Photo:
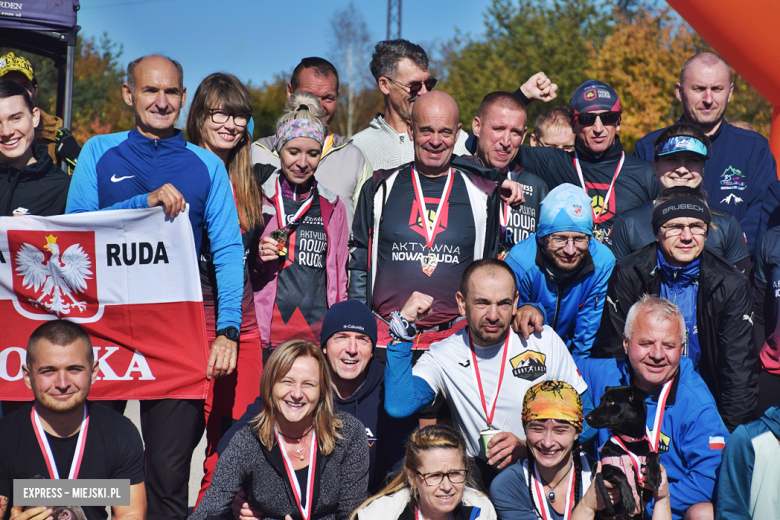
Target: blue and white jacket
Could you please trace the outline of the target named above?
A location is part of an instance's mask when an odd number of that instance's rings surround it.
[[[712,500],[717,470],[720,464],[723,445],[730,435],[718,413],[716,403],[705,383],[694,370],[690,359],[682,356],[679,371],[674,378],[667,400],[662,422],[659,449],[660,461],[666,468],[668,478],[673,519],[681,519],[690,505]],[[630,385],[632,380],[631,369],[626,360],[589,358],[578,361],[578,365],[592,395],[594,403],[599,403],[607,386],[619,386]],[[652,431],[660,390],[652,393],[645,399],[647,410],[647,428]],[[599,446],[610,438],[610,429],[599,429],[598,434]],[[652,502],[647,510],[652,513]]]
[[[228,175],[221,160],[212,153],[185,141],[179,129],[170,139],[149,139],[136,130],[93,137],[84,145],[70,185],[66,209],[67,214],[112,209],[127,209],[148,208],[148,194],[170,182],[182,195],[189,206],[189,214],[196,250],[199,255],[203,230],[207,231],[216,272],[218,289],[217,330],[230,326],[240,327],[243,284],[243,250],[237,212]]]

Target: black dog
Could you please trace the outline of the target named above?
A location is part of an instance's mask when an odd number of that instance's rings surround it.
[[[644,400],[648,394],[633,386],[622,386],[620,387],[607,387],[599,406],[586,416],[587,423],[594,428],[610,428],[613,436],[629,451],[640,458],[644,457],[647,471],[644,481],[651,489],[658,489],[661,483],[661,471],[658,453],[654,452],[646,433],[647,410]],[[622,468],[608,463],[602,463],[602,472],[595,477],[605,503],[604,516],[611,517],[620,515],[624,518],[638,519],[643,517],[643,504],[652,498],[652,492],[639,486],[641,467],[634,473],[632,463],[627,464],[629,473],[633,473],[633,488]],[[628,454],[617,442],[609,440],[600,448],[601,459],[614,457],[613,461]],[[603,482],[605,479],[621,492],[620,504],[612,505]],[[642,503],[636,503],[634,489]]]

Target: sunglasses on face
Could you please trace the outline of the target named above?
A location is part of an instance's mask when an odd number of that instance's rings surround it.
[[[577,120],[582,126],[586,127],[593,126],[596,122],[597,117],[601,119],[602,125],[607,126],[611,126],[616,125],[619,121],[621,116],[621,112],[608,112],[599,114],[591,113],[586,113],[577,115]]]
[[[410,95],[414,97],[418,95],[422,89],[423,85],[424,85],[427,91],[432,91],[436,84],[438,80],[432,77],[424,81],[416,81],[409,84],[404,84],[397,81],[391,78],[386,77],[390,82],[395,84],[408,90]]]

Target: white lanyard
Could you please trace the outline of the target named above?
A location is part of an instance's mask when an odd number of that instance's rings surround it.
[[[276,184],[276,198],[277,220],[279,229],[283,229],[286,227],[285,222],[286,215],[285,214],[283,198],[279,180],[277,177]],[[312,205],[314,198],[313,194],[314,192],[314,186],[312,186],[309,196],[293,216],[289,225],[292,227],[297,225],[297,221]]]
[[[307,487],[306,505],[304,506],[301,501],[301,490],[297,475],[289,458],[286,451],[286,447],[281,434],[275,426],[274,429],[283,457],[286,471],[288,475],[297,504],[303,520],[309,520],[311,517],[311,506],[313,502],[313,492],[315,471],[317,450],[317,444],[316,433],[312,430]]]
[[[46,461],[49,474],[52,479],[60,479],[56,463],[53,456],[46,433],[43,427],[34,404],[31,413],[31,418],[39,445]],[[84,413],[82,422],[77,441],[76,449],[73,458],[67,479],[76,479],[77,477],[83,457],[89,419],[86,402],[84,405]]]
[[[617,178],[622,168],[625,158],[625,153],[621,151],[621,157],[601,208],[598,214],[592,209],[594,216],[594,224],[600,223],[600,218],[606,209]],[[587,195],[588,191],[578,158],[576,150],[574,153],[574,165],[583,189],[584,189]]]
[[[423,227],[426,233],[426,244],[429,249],[432,247],[434,241],[436,229],[442,213],[447,202],[450,194],[453,175],[452,168],[448,171],[447,178],[436,214],[432,226],[429,221],[424,196],[418,174],[415,166],[412,166],[412,178],[418,203],[420,207],[421,219],[423,222]]]
[[[648,428],[647,434],[651,444],[652,450],[657,453],[658,451],[664,412],[666,403],[674,377],[664,384],[659,395],[658,403],[654,420],[652,433]]]

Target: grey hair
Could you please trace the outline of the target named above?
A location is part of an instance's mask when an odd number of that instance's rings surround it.
[[[380,77],[388,77],[394,79],[397,73],[397,65],[400,60],[404,58],[408,58],[418,67],[423,70],[428,70],[429,66],[429,62],[428,57],[423,48],[404,39],[381,41],[376,45],[370,65],[370,72],[378,83]]]
[[[127,67],[127,77],[126,81],[129,87],[131,92],[135,92],[135,82],[134,71],[137,65],[145,58],[155,56],[160,56],[170,61],[174,65],[177,70],[179,79],[179,87],[181,91],[183,88],[183,67],[179,62],[163,55],[154,54],[140,57],[130,62]]]
[[[633,336],[635,322],[641,311],[642,315],[654,315],[658,321],[662,320],[677,321],[680,329],[680,345],[685,346],[687,342],[687,331],[683,314],[676,304],[664,298],[647,294],[644,294],[638,301],[631,306],[627,315],[624,328],[624,335],[627,341]]]
[[[324,134],[327,125],[324,124],[325,113],[317,97],[312,94],[305,92],[295,92],[289,98],[285,110],[282,115],[277,121],[276,126],[277,130],[283,124],[294,119],[307,119],[319,124]],[[301,106],[307,107],[301,110]]]

